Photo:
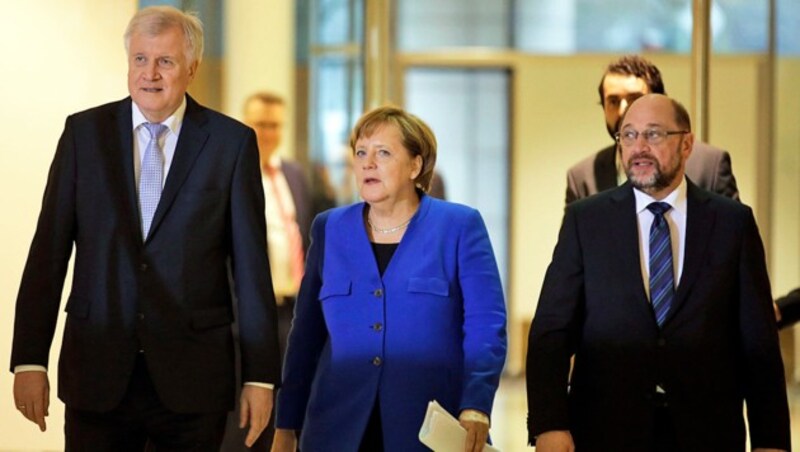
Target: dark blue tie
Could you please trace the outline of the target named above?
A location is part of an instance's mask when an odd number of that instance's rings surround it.
[[[674,280],[672,251],[669,227],[663,215],[672,207],[668,203],[660,202],[654,202],[646,207],[655,215],[650,229],[649,244],[650,298],[658,326],[662,325],[671,307],[674,296]]]

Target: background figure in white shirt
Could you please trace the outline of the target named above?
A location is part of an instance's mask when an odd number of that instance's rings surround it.
[[[249,96],[244,103],[243,121],[256,132],[259,151],[265,202],[265,213],[268,233],[267,244],[272,280],[278,307],[278,326],[281,355],[285,353],[286,341],[293,316],[294,302],[302,276],[305,254],[313,212],[310,191],[304,171],[299,164],[279,157],[277,152],[282,140],[287,105],[282,97],[268,92],[258,92]],[[238,408],[229,415],[222,451],[268,450],[274,431],[271,424],[251,449],[245,449],[240,438],[246,432],[238,427]],[[238,336],[234,327],[234,338]]]

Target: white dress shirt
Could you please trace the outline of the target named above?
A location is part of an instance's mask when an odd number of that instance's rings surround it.
[[[267,175],[266,169],[262,169],[262,182],[265,198],[265,214],[268,233],[267,238],[269,258],[273,285],[276,297],[282,298],[289,296],[293,297],[297,295],[298,288],[292,276],[291,252],[289,234],[289,227],[297,227],[296,209],[289,185],[284,174],[281,169],[281,158],[274,154],[268,163],[274,176]],[[283,215],[288,216],[293,225],[287,225]],[[274,185],[270,178],[274,177]]]

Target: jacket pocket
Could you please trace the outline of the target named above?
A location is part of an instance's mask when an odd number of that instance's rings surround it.
[[[79,318],[84,318],[88,317],[91,301],[87,298],[71,295],[66,303],[65,310],[68,314],[73,315]]]
[[[445,297],[449,296],[449,285],[447,280],[441,278],[431,277],[413,277],[409,279],[408,287],[408,291],[414,293],[422,293],[436,295]]]
[[[351,294],[351,289],[352,283],[348,280],[338,280],[336,281],[324,282],[320,290],[319,299],[322,300],[332,297],[337,296],[347,296]]]
[[[230,307],[220,307],[218,308],[213,308],[193,311],[191,314],[191,321],[193,329],[198,330],[202,330],[222,326],[230,325],[233,321],[233,315]]]

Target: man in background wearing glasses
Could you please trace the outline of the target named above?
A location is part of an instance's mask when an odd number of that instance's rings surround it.
[[[526,371],[529,439],[538,452],[597,451],[745,451],[747,430],[753,451],[791,450],[789,419],[786,389],[763,246],[751,208],[700,188],[685,176],[686,161],[692,153],[694,139],[688,114],[681,104],[661,94],[648,94],[634,101],[622,119],[618,136],[622,165],[628,180],[623,185],[567,206],[557,244],[543,284],[529,339]],[[574,356],[574,368],[570,376],[570,358]],[[746,401],[747,427],[743,414]]]
[[[607,130],[612,139],[618,128],[618,123],[628,107],[634,100],[648,93],[666,94],[659,69],[649,61],[637,55],[627,55],[609,64],[598,87],[600,103],[603,108]],[[569,169],[567,175],[566,204],[622,184],[626,179],[615,143],[584,159]],[[690,180],[700,187],[739,200],[739,195],[735,178],[732,172],[730,155],[726,152],[704,143],[695,142],[694,148],[686,166],[686,173]]]

